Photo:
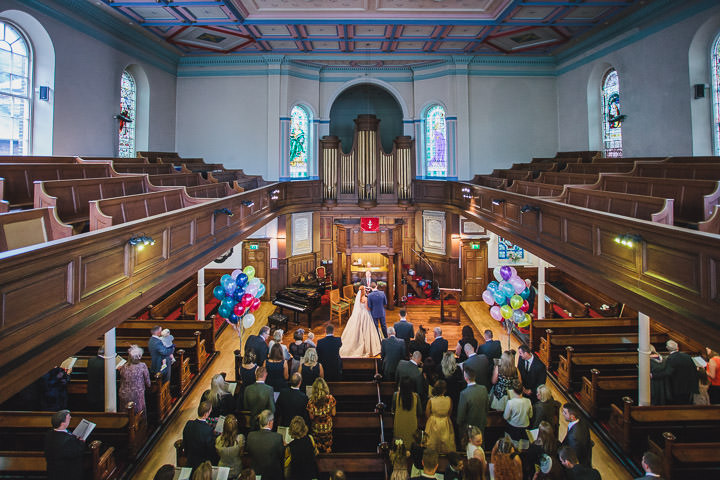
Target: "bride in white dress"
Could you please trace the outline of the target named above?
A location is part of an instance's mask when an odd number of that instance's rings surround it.
[[[381,348],[381,343],[379,330],[375,325],[367,306],[367,297],[365,294],[365,289],[361,286],[356,296],[352,313],[341,336],[342,342],[340,353],[341,357],[370,357],[380,354]]]

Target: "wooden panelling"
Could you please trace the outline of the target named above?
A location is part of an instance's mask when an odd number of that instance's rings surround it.
[[[701,295],[700,277],[699,279],[701,261],[699,256],[691,251],[684,252],[680,252],[657,245],[647,244],[644,250],[644,273],[661,281],[671,282],[678,288],[685,289],[692,294]],[[669,278],[663,275],[667,275],[668,265],[672,265],[673,276]]]
[[[80,279],[80,299],[82,300],[100,290],[113,285],[127,278],[129,274],[126,268],[126,254],[129,249],[123,240],[117,246],[89,255],[79,257]]]
[[[293,256],[287,259],[287,284],[289,285],[297,281],[301,275],[306,275],[311,272],[314,273],[316,266],[316,255],[314,252],[306,254]]]

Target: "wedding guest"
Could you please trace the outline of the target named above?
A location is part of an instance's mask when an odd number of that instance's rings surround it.
[[[513,442],[507,435],[498,440],[492,450],[490,462],[493,466],[495,480],[522,480],[522,464],[521,459],[517,450],[514,446]]]
[[[334,336],[334,325],[328,324],[325,329],[327,335],[318,341],[317,352],[318,360],[323,367],[324,377],[329,381],[340,381],[342,377],[342,360],[339,353],[342,343],[341,338]]]
[[[303,341],[304,331],[303,329],[297,329],[293,335],[293,342],[288,348],[289,351],[293,359],[292,364],[291,372],[296,372],[300,367],[301,362],[306,350],[310,348],[308,344]]]
[[[309,424],[309,419],[307,411],[308,398],[305,392],[300,389],[302,378],[300,374],[296,372],[291,376],[290,383],[290,387],[282,390],[276,400],[276,408],[277,422],[278,426],[289,426],[293,418],[300,416],[305,422]]]
[[[533,405],[532,424],[532,429],[538,428],[541,422],[546,421],[557,431],[559,424],[559,417],[560,403],[553,398],[550,388],[545,385],[540,385],[537,389],[537,397],[538,401]]]
[[[478,344],[477,340],[475,339],[473,329],[468,325],[464,325],[461,331],[461,339],[459,340],[455,350],[455,353],[460,363],[464,362],[468,358],[464,350],[464,346],[468,343],[472,346],[473,350],[477,350]]]
[[[487,478],[485,474],[486,466],[484,462],[477,458],[468,459],[462,470],[463,475],[462,480],[484,480]]]
[[[243,399],[243,404],[244,410],[250,410],[250,429],[258,429],[258,415],[265,410],[271,411],[271,413],[275,411],[275,405],[273,391],[272,387],[265,384],[267,373],[266,368],[261,366],[256,369],[256,381],[245,389]]]
[[[287,480],[311,480],[318,477],[318,469],[316,459],[318,451],[314,441],[313,437],[308,435],[308,428],[303,418],[299,416],[295,416],[290,422],[289,429],[289,435],[293,440],[288,444],[288,448],[290,455],[290,474]]]
[[[243,357],[240,370],[242,386],[243,390],[244,389],[255,382],[255,373],[258,366],[256,363],[256,354],[254,350],[250,348],[251,349],[246,349],[245,354]]]
[[[308,348],[304,355],[300,371],[302,379],[302,387],[303,389],[308,386],[312,386],[314,382],[317,378],[324,378],[324,373],[322,364],[319,363],[316,348]]]
[[[446,480],[462,480],[464,462],[462,456],[454,451],[447,454],[447,466],[444,472],[443,479]]]
[[[87,368],[87,387],[88,391],[87,396],[88,403],[91,411],[104,411],[105,387],[105,370],[104,347],[100,347],[96,355],[88,359]]]
[[[287,387],[288,373],[288,368],[287,363],[283,357],[283,351],[280,343],[276,343],[271,347],[269,356],[266,362],[267,377],[266,381],[267,385],[271,386],[275,392],[279,392],[283,389]]]
[[[213,408],[213,412],[214,416],[225,416],[233,412],[235,408],[235,401],[233,395],[230,391],[230,386],[225,380],[225,374],[215,374],[211,380],[211,388],[203,393],[200,401],[209,401]]]
[[[698,376],[695,364],[691,357],[686,353],[679,351],[678,343],[673,340],[667,340],[666,345],[669,354],[665,361],[665,368],[656,374],[651,373],[651,378],[659,377],[667,377],[669,386],[669,390],[670,396],[668,400],[668,404],[679,405],[687,405],[692,404],[692,395],[699,392],[698,385]]]
[[[305,341],[309,348],[316,348],[315,337],[314,332],[310,331],[309,330],[307,338]]]
[[[71,416],[69,410],[60,410],[52,415],[51,420],[52,429],[46,433],[44,444],[44,455],[46,462],[48,476],[49,480],[59,480],[68,478],[77,479],[83,479],[83,456],[86,449],[85,442],[68,432]]]
[[[415,392],[420,396],[421,402],[424,403],[427,396],[427,390],[424,383],[424,378],[420,369],[421,359],[421,353],[417,351],[412,353],[410,360],[401,360],[398,365],[396,371],[396,381],[399,385],[404,378],[409,378],[413,383]]]
[[[508,398],[508,390],[514,384],[519,381],[519,374],[515,364],[515,350],[509,350],[502,353],[498,364],[494,366],[493,371],[492,383],[494,384],[491,391],[491,408],[497,410],[504,411]]]
[[[130,401],[134,403],[136,412],[142,412],[145,417],[147,417],[147,413],[145,401],[145,389],[150,387],[151,383],[148,368],[141,360],[144,351],[136,345],[132,345],[128,350],[128,362],[117,371],[120,377],[120,386],[118,390],[118,395],[120,406],[127,406]]]
[[[650,348],[650,369],[651,405],[666,405],[670,394],[669,389],[669,384],[667,376],[663,375],[664,369],[666,368],[665,359],[657,351],[655,347],[651,343]]]
[[[601,480],[601,476],[597,470],[588,465],[583,464],[579,462],[578,457],[574,449],[568,446],[563,446],[559,451],[559,458],[567,473],[567,478],[570,480]]]
[[[467,383],[467,387],[461,392],[459,402],[457,417],[457,425],[461,432],[467,432],[468,426],[477,426],[483,433],[486,426],[487,420],[487,414],[489,407],[489,402],[487,390],[484,385],[475,384],[475,373],[469,368],[465,368],[464,373],[465,379]]]
[[[407,320],[406,315],[406,310],[404,309],[399,310],[400,320],[393,325],[394,326],[397,338],[401,339],[405,342],[406,348],[406,355],[407,353],[407,347],[411,339],[414,337],[415,333],[413,324]]]
[[[527,429],[530,424],[530,419],[533,414],[533,409],[532,404],[528,398],[523,396],[523,389],[519,382],[513,384],[512,388],[509,392],[509,396],[503,416],[508,424],[506,431],[513,440],[518,441],[522,439],[527,439]]]
[[[521,453],[523,468],[526,478],[532,478],[536,471],[539,471],[538,479],[557,480],[564,480],[565,473],[557,455],[558,449],[558,442],[556,433],[551,424],[546,421],[539,422],[537,437],[525,452]],[[542,472],[543,466],[546,466],[547,472]],[[543,457],[548,457],[550,461],[546,458]]]
[[[421,325],[415,334],[414,339],[409,342],[408,351],[411,352],[419,351],[421,354],[423,363],[430,355],[430,345],[426,341],[426,331]]]
[[[222,433],[215,441],[215,447],[219,457],[218,467],[230,467],[229,478],[234,478],[239,475],[242,469],[242,456],[244,444],[244,436],[239,433],[239,425],[237,419],[234,415],[230,414],[225,419],[223,425]]]
[[[537,389],[538,386],[546,383],[546,367],[540,359],[535,356],[527,345],[521,345],[518,349],[519,356],[518,367],[519,374],[523,387],[523,392],[532,402],[536,401]]]
[[[450,398],[453,406],[453,418],[455,418],[457,411],[457,407],[459,403],[460,392],[466,387],[466,383],[464,379],[462,370],[457,366],[454,352],[448,352],[450,351],[444,353],[440,366],[440,378],[446,382],[447,394]]]
[[[471,426],[468,431],[468,443],[466,447],[466,455],[467,459],[476,458],[480,458],[484,463],[486,460],[483,445],[483,432],[479,427]]]
[[[333,437],[332,439],[333,418],[336,414],[336,399],[330,394],[328,386],[323,378],[317,378],[312,385],[312,394],[308,402],[307,408],[311,422],[311,431],[314,438],[318,449],[322,453],[330,453],[332,449]]]
[[[485,386],[488,391],[490,390],[490,384],[492,376],[492,372],[488,358],[483,354],[478,355],[474,350],[470,343],[466,343],[464,347],[464,351],[466,355],[466,360],[461,365],[462,369],[468,368],[472,369],[475,373],[476,382]]]
[[[495,359],[500,359],[502,354],[501,342],[493,339],[493,330],[486,329],[483,334],[484,340],[483,344],[478,346],[477,353],[486,355],[491,363],[492,364]]]
[[[418,428],[418,417],[422,411],[420,396],[415,391],[414,384],[410,378],[403,378],[399,384],[399,390],[394,393],[392,401],[392,410],[394,414],[394,425],[393,438],[402,440],[407,445],[411,444],[415,433]]]
[[[720,355],[715,351],[707,347],[706,350],[708,361],[706,367],[706,371],[710,384],[708,392],[709,394],[709,399],[711,404],[720,404]]]
[[[70,376],[63,368],[56,366],[42,377],[43,383],[43,395],[41,403],[42,409],[48,411],[55,411],[65,409],[68,401],[67,388],[67,384],[70,380]]]
[[[388,327],[388,338],[383,339],[381,342],[381,357],[382,361],[383,377],[390,380],[395,378],[396,369],[400,361],[406,357],[406,343],[401,339],[397,338],[394,327]]]
[[[260,430],[253,431],[248,434],[246,444],[246,448],[251,460],[251,464],[254,471],[265,480],[283,480],[284,476],[283,471],[285,455],[286,450],[283,444],[283,437],[279,434],[272,431],[273,427],[274,419],[273,413],[269,410],[264,410],[255,418]]]
[[[415,480],[436,479],[435,474],[438,468],[438,453],[430,448],[426,448],[423,453],[422,462],[422,473],[418,475],[411,477],[411,480]]]
[[[443,355],[447,352],[448,348],[448,341],[442,337],[442,330],[440,327],[436,327],[433,329],[434,335],[434,339],[430,346],[430,351],[429,355],[433,360],[436,365],[440,365],[442,361]]]
[[[592,451],[593,443],[591,439],[588,425],[581,417],[579,409],[571,403],[565,403],[562,408],[562,414],[568,424],[568,430],[561,446],[567,446],[572,448],[574,454],[582,465],[589,467],[592,465]]]
[[[207,421],[211,414],[212,408],[210,402],[201,402],[197,409],[197,419],[187,421],[183,431],[182,439],[187,459],[187,465],[195,471],[204,461],[216,462],[217,454],[215,447],[214,429]]]
[[[273,332],[272,339],[268,342],[268,347],[271,351],[273,346],[278,343],[281,347],[283,355],[283,359],[286,361],[291,359],[292,357],[287,347],[282,343],[282,338],[285,331],[278,329]]]
[[[196,468],[192,473],[191,480],[212,480],[213,472],[212,465],[210,461],[205,461]]]
[[[662,470],[663,461],[658,455],[652,452],[648,451],[644,453],[641,461],[641,465],[646,475],[637,480],[662,480],[660,474]]]
[[[261,366],[265,364],[269,350],[267,343],[267,340],[270,335],[270,328],[266,325],[260,329],[259,335],[250,335],[247,339],[245,345],[245,350],[252,349],[255,351],[256,359],[256,363]]]
[[[151,360],[150,372],[153,376],[158,372],[162,372],[164,382],[170,382],[171,376],[171,360],[175,347],[165,345],[161,336],[162,330],[162,326],[156,325],[150,329],[151,335],[148,344]]]
[[[409,480],[408,464],[408,460],[410,453],[405,446],[404,442],[400,439],[396,439],[390,452],[389,457],[392,468],[392,472],[390,480]]]
[[[452,421],[450,417],[452,410],[452,403],[450,399],[446,394],[446,381],[439,380],[433,385],[431,398],[428,400],[426,410],[426,421],[425,430],[428,437],[427,443],[428,447],[442,454],[455,451],[455,436]]]

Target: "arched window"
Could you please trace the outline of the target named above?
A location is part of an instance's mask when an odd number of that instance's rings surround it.
[[[128,71],[123,71],[121,79],[120,113],[119,144],[118,156],[128,158],[135,157],[135,125],[136,115],[137,93],[136,83],[134,78]]]
[[[438,104],[428,109],[425,116],[425,155],[426,177],[447,177],[448,167],[446,113],[444,108]]]
[[[310,115],[304,107],[300,106],[296,106],[291,110],[290,119],[290,137],[289,141],[290,147],[289,161],[290,173],[290,178],[303,178],[308,177],[310,134]]]
[[[712,98],[713,120],[712,126],[714,155],[720,155],[720,34],[718,36],[713,44],[712,51],[711,65],[712,75]]]
[[[30,154],[31,85],[31,74],[30,51],[28,43],[20,32],[15,27],[8,23],[0,21],[0,155],[25,155]]]
[[[604,76],[602,84],[602,124],[603,144],[605,157],[622,157],[622,130],[621,126],[625,115],[621,115],[621,109],[619,83],[618,75],[616,69],[610,69]]]

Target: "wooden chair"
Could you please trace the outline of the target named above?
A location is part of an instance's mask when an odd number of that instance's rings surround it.
[[[326,277],[326,270],[325,266],[319,266],[315,269],[316,277],[319,280],[324,280]]]
[[[353,285],[345,285],[342,290],[342,294],[341,301],[344,301],[352,305],[354,302],[355,295],[356,293]]]
[[[338,324],[341,325],[342,315],[347,312],[349,313],[351,304],[341,299],[340,293],[340,289],[334,289],[329,291],[330,309],[330,321],[332,324],[333,315],[337,315],[338,319]]]

